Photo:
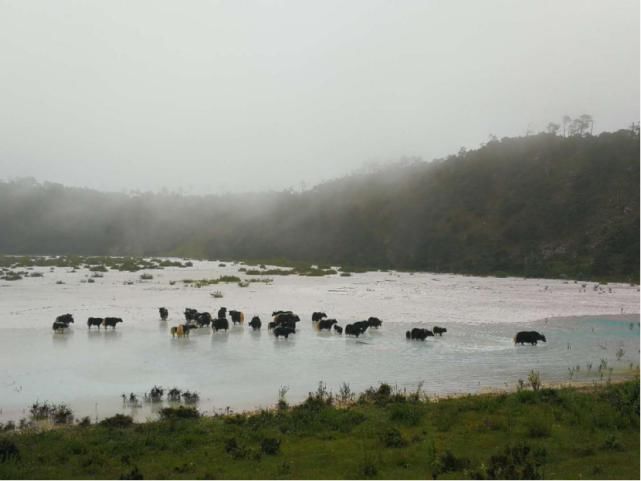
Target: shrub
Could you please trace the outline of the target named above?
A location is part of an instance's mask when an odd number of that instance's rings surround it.
[[[11,441],[7,439],[0,439],[0,463],[6,462],[12,459],[16,460],[20,460],[20,453],[18,447]]]
[[[277,455],[280,449],[281,440],[274,438],[264,438],[261,442],[261,448],[262,452],[268,455]]]
[[[161,419],[191,419],[200,417],[199,411],[194,407],[179,406],[177,407],[168,407],[161,409],[160,413]]]
[[[439,455],[433,463],[432,472],[434,478],[442,474],[451,472],[460,471],[467,468],[470,464],[469,459],[456,457],[451,451],[447,450],[445,452]]]
[[[528,437],[533,438],[539,438],[550,437],[551,431],[546,420],[534,419],[530,419],[527,424],[527,433]]]
[[[515,446],[505,446],[503,453],[491,456],[484,472],[475,473],[474,477],[478,479],[541,479],[542,475],[541,468],[545,462],[546,453],[544,449],[537,450],[533,452],[529,446],[524,444],[520,444]]]
[[[385,447],[390,448],[401,448],[407,446],[408,442],[407,441],[399,430],[395,428],[390,428],[381,435],[381,439]]]
[[[133,466],[135,467],[130,471],[121,475],[119,479],[124,480],[141,480],[145,478],[139,470],[137,466]]]
[[[392,406],[390,416],[390,420],[409,426],[415,426],[419,424],[423,414],[418,406],[413,404],[397,404]]]
[[[51,414],[52,421],[56,424],[60,425],[63,424],[68,424],[72,423],[74,418],[72,410],[64,404],[58,405],[53,407]]]
[[[78,421],[78,425],[84,427],[90,426],[91,424],[91,420],[89,416],[85,416]]]
[[[537,371],[531,370],[528,376],[528,381],[533,391],[538,392],[541,387],[541,380],[539,371]]]
[[[608,436],[605,440],[602,446],[603,449],[615,451],[623,451],[624,447],[614,432]]]
[[[106,427],[113,428],[125,428],[131,426],[133,423],[133,417],[121,414],[117,414],[111,417],[103,419],[99,424]]]

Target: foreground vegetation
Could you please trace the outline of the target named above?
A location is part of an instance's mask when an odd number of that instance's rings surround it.
[[[520,138],[491,139],[483,147],[431,162],[409,159],[380,169],[327,182],[305,191],[256,194],[230,194],[200,197],[149,193],[132,195],[100,192],[26,180],[0,183],[0,253],[93,254],[143,256],[170,255],[193,258],[262,260],[287,259],[287,265],[303,264],[308,276],[330,274],[326,269],[309,270],[311,263],[344,266],[343,273],[363,268],[635,282],[639,281],[639,129],[633,128],[594,136],[579,130],[566,137],[552,131]],[[250,275],[283,275],[289,271],[283,269]]]
[[[80,425],[39,432],[31,430],[0,435],[0,477],[5,478],[119,478],[123,479],[214,478],[433,478],[516,479],[559,478],[639,478],[639,379],[630,382],[582,389],[544,389],[537,385],[511,394],[477,395],[431,402],[418,393],[400,393],[386,385],[370,389],[356,398],[345,385],[337,396],[328,392],[322,384],[302,405],[288,407],[282,390],[277,410],[202,418],[194,407],[163,408],[161,421],[135,425],[128,416],[118,415],[91,426],[86,418]]]

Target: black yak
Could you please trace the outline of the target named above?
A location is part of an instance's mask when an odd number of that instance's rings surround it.
[[[276,337],[277,339],[280,335],[281,336],[285,337],[287,339],[290,334],[294,334],[295,330],[287,326],[281,326],[283,325],[279,326],[278,326],[273,329],[273,333]]]
[[[229,324],[228,320],[224,317],[216,319],[215,318],[212,322],[212,327],[216,333],[219,330],[223,330],[227,331],[229,328]]]
[[[211,324],[212,320],[211,314],[207,312],[203,312],[201,313],[197,313],[195,319],[195,321],[198,326],[199,327],[208,326]]]
[[[432,337],[434,336],[433,332],[427,329],[418,328],[414,328],[410,331],[406,331],[406,338],[414,340],[424,340],[428,337]]]
[[[87,324],[89,329],[93,326],[97,326],[99,329],[103,322],[103,318],[89,317],[87,321]]]
[[[120,318],[112,317],[106,317],[105,319],[104,317],[103,325],[105,326],[105,330],[108,327],[113,327],[111,328],[115,329],[117,323],[121,323],[124,321]]]
[[[379,318],[373,317],[369,317],[367,322],[368,322],[369,327],[376,328],[378,329],[382,324],[382,322]]]
[[[67,313],[67,314],[60,315],[56,317],[56,321],[65,323],[67,325],[74,322],[73,316],[71,314]]]
[[[160,307],[159,310],[159,312],[161,320],[166,321],[168,317],[168,310],[164,307]]]
[[[322,319],[327,317],[327,315],[323,312],[314,312],[312,315],[312,321],[315,322],[319,321]]]
[[[365,332],[369,326],[367,321],[361,321],[351,324],[347,324],[345,327],[345,335],[353,335],[357,337]]]
[[[68,324],[62,321],[55,320],[52,326],[52,329],[57,332],[60,331],[60,332],[64,331],[64,329],[68,328]]]
[[[535,331],[522,331],[517,333],[514,339],[514,344],[521,344],[528,343],[532,345],[537,345],[538,341],[547,342],[545,336]]]
[[[234,325],[238,324],[242,324],[244,321],[244,313],[240,311],[232,310],[229,311],[231,319]]]
[[[443,333],[447,332],[447,330],[448,329],[437,326],[435,326],[434,325],[433,330],[434,335],[437,335],[442,336]]]
[[[249,326],[254,330],[260,330],[260,329],[262,325],[260,318],[258,316],[254,316],[249,323]]]
[[[343,328],[340,326],[336,324],[334,324],[333,329],[334,327],[334,331],[338,333],[340,335],[342,335],[343,331]]]
[[[218,319],[226,318],[227,307],[221,307],[218,311],[217,315]]]
[[[331,330],[333,325],[337,324],[337,320],[335,319],[320,319],[316,324],[316,328],[321,331],[324,330]]]
[[[196,320],[196,316],[198,315],[198,311],[196,309],[190,308],[186,308],[184,312],[184,316],[186,321],[192,321]]]

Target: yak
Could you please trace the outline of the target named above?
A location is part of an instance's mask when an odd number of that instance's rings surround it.
[[[382,325],[382,321],[378,318],[374,317],[369,317],[367,322],[368,322],[369,327],[377,328],[377,329]]]
[[[229,312],[233,323],[234,325],[238,324],[242,324],[244,321],[244,316],[243,312],[234,310],[230,310]]]
[[[249,326],[254,330],[260,330],[260,329],[262,325],[260,318],[258,316],[254,316],[249,323]]]
[[[273,315],[273,319],[274,327],[282,326],[287,327],[293,331],[291,332],[296,332],[296,323],[300,321],[299,316],[295,314],[290,311],[276,311]]]
[[[434,336],[433,332],[427,329],[418,328],[414,328],[410,331],[406,331],[406,338],[414,340],[424,340],[428,337],[432,337]]]
[[[521,344],[528,343],[532,345],[537,345],[538,341],[547,342],[545,336],[535,331],[522,331],[517,333],[514,339],[514,344]]]
[[[124,321],[120,318],[112,317],[106,317],[105,319],[104,317],[103,325],[105,326],[105,330],[108,327],[113,327],[111,328],[115,329],[117,323],[121,323]]]
[[[160,307],[159,310],[159,312],[161,320],[166,321],[168,317],[168,310],[164,307]]]
[[[195,327],[191,325],[180,324],[177,326],[171,327],[170,332],[172,336],[173,337],[177,336],[178,337],[189,336],[189,331]]]
[[[447,332],[447,330],[448,329],[437,326],[434,326],[433,329],[433,334],[436,335],[442,336],[443,333]]]
[[[229,328],[229,324],[228,320],[224,317],[216,319],[214,319],[212,323],[212,327],[216,333],[219,330],[223,330],[227,331]]]
[[[335,319],[320,319],[316,324],[316,328],[320,331],[325,330],[329,330],[331,331],[333,325],[337,324],[337,320]]]
[[[89,317],[87,321],[87,324],[89,329],[93,326],[97,326],[100,330],[100,327],[103,323],[103,318]]]
[[[319,321],[322,319],[327,317],[327,315],[323,312],[314,312],[312,315],[312,321],[315,322]]]
[[[340,326],[336,324],[334,324],[333,329],[334,327],[334,331],[340,335],[342,335],[343,331],[343,328]]]
[[[195,321],[198,326],[199,327],[208,326],[211,324],[212,320],[210,313],[206,312],[201,312],[203,313],[198,313],[195,318]]]
[[[60,315],[56,317],[56,322],[62,322],[66,324],[67,325],[74,322],[73,316],[71,314],[67,313],[67,314]]]
[[[52,326],[52,329],[57,332],[58,331],[62,331],[67,328],[68,328],[68,324],[62,321],[55,320]]]
[[[345,327],[345,335],[353,335],[357,337],[365,332],[369,326],[367,321],[361,321],[351,324],[347,324]]]
[[[190,308],[186,308],[184,312],[184,316],[186,321],[191,321],[196,320],[197,314],[198,316],[198,312],[196,309]]]
[[[280,325],[282,326],[278,326],[273,329],[273,333],[276,337],[277,339],[280,335],[281,336],[285,337],[287,339],[290,334],[294,334],[295,330],[288,326]]]
[[[226,318],[227,307],[221,307],[218,311],[217,315],[218,319]]]

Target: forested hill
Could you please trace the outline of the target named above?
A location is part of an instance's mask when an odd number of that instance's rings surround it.
[[[401,162],[369,174],[351,176],[322,184],[304,192],[195,197],[169,194],[112,194],[25,181],[0,183],[0,253],[152,255],[173,254],[221,258],[268,259],[276,258],[347,266],[466,273],[581,278],[607,278],[639,282],[639,131],[623,130],[613,133],[565,137],[549,134],[493,140],[481,148],[432,162]]]

